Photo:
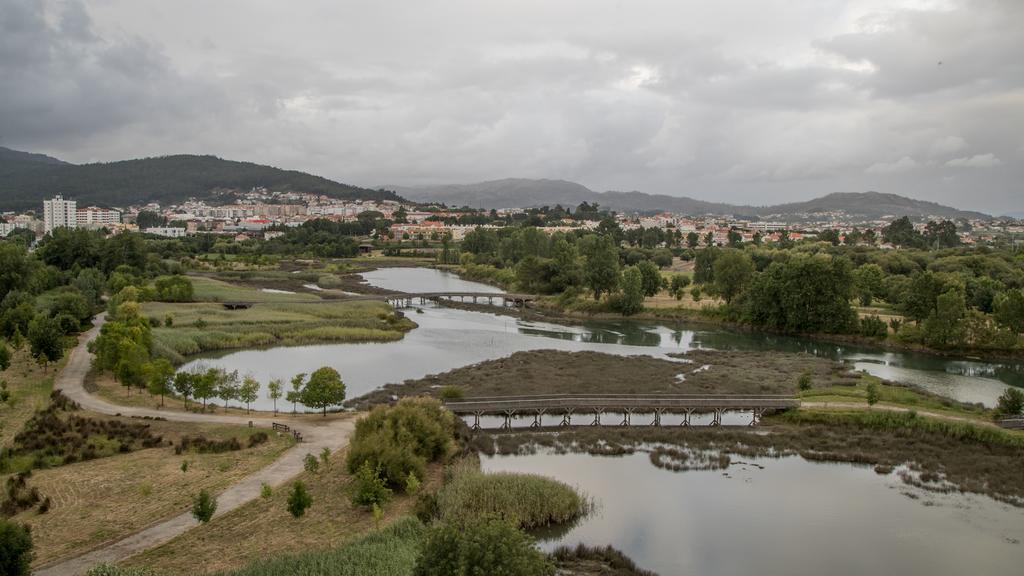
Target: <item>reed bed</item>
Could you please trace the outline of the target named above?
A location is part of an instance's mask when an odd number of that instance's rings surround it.
[[[590,500],[565,483],[546,477],[528,474],[508,473],[483,473],[469,466],[459,466],[454,470],[452,477],[437,496],[438,518],[443,521],[458,522],[484,516],[497,516],[522,529],[529,529],[572,521],[589,512],[592,507]]]

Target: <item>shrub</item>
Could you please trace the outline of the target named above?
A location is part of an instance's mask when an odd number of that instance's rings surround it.
[[[493,518],[484,518],[461,524],[443,524],[431,530],[424,545],[422,554],[417,562],[413,575],[418,576],[465,576],[483,574],[499,576],[548,576],[554,574],[554,568],[545,556],[535,547],[532,539],[507,523]]]
[[[305,471],[311,474],[319,472],[319,461],[316,456],[308,452],[303,461]]]
[[[456,385],[446,385],[440,390],[439,396],[442,401],[447,401],[460,400],[464,398],[465,394],[462,388]]]
[[[414,473],[410,472],[406,480],[405,485],[405,493],[412,495],[417,493],[420,487],[421,483],[417,477]]]
[[[371,469],[378,470],[385,483],[392,488],[403,488],[410,471],[420,478],[424,477],[426,464],[446,457],[452,449],[454,441],[454,417],[442,407],[439,400],[420,398],[416,399],[404,399],[394,406],[378,406],[366,417],[357,422],[347,457],[347,469],[354,474],[366,461]]]
[[[261,498],[266,499],[270,499],[273,494],[273,489],[270,485],[265,482],[261,483]]]
[[[1020,415],[1024,410],[1024,393],[1021,389],[1010,386],[998,399],[997,406],[995,412],[998,417]]]
[[[880,399],[880,394],[878,386],[875,382],[872,382],[867,385],[867,401],[869,405],[873,405],[877,403]]]
[[[810,390],[812,386],[812,376],[809,372],[805,372],[799,377],[798,382],[798,388],[803,391]]]
[[[323,465],[326,467],[328,466],[331,453],[330,449],[326,447],[323,447],[320,453],[320,459]]]
[[[888,333],[888,328],[885,322],[880,319],[877,315],[872,315],[860,319],[859,330],[861,335],[872,338],[883,339],[887,337]]]
[[[351,500],[353,504],[363,506],[383,505],[389,501],[392,493],[381,476],[379,468],[371,468],[369,461],[364,461],[357,470],[352,488]]]
[[[312,505],[312,498],[302,481],[296,481],[293,486],[292,490],[289,495],[287,503],[287,508],[294,518],[298,518],[304,515],[305,511]]]
[[[690,292],[693,301],[700,301],[702,297],[702,291],[700,286],[694,286]]]
[[[212,519],[217,507],[217,502],[215,497],[211,495],[204,488],[193,500],[192,514],[200,523],[207,523]]]
[[[0,519],[0,574],[7,576],[28,576],[30,572],[30,567],[33,557],[33,543],[31,537],[31,530],[29,526],[23,525]]]

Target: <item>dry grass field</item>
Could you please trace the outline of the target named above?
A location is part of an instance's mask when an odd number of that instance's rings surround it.
[[[252,430],[245,427],[157,421],[148,421],[155,433],[164,436],[165,446],[137,451],[33,472],[28,482],[51,500],[51,508],[44,515],[32,510],[22,512],[13,519],[31,524],[37,565],[80,554],[108,542],[120,539],[153,523],[180,513],[190,508],[192,496],[202,489],[217,492],[272,462],[293,443],[289,437],[272,435],[269,441],[251,448],[217,454],[199,454],[191,451],[176,456],[174,448],[166,445],[166,441],[178,442],[183,434],[195,436],[201,434],[211,439],[239,438],[245,447]],[[189,464],[184,472],[181,467],[186,460]]]
[[[293,518],[285,508],[292,481],[277,488],[269,499],[258,499],[193,530],[166,544],[129,559],[124,563],[129,566],[157,568],[161,575],[193,575],[239,568],[258,558],[332,548],[372,530],[377,525],[370,512],[351,504],[347,493],[351,478],[344,466],[344,449],[332,455],[328,468],[322,466],[317,473],[304,472],[297,478],[304,481],[313,499],[312,507],[299,519]],[[397,494],[384,508],[381,526],[411,513],[416,497]],[[431,465],[421,490],[435,491],[443,481],[441,465]]]
[[[11,396],[8,401],[0,404],[0,447],[7,446],[28,419],[39,409],[43,408],[49,404],[49,395],[52,390],[54,377],[63,368],[66,358],[44,370],[31,358],[26,345],[20,351],[12,351],[12,359],[10,367],[5,371],[0,373],[0,380],[6,380]]]

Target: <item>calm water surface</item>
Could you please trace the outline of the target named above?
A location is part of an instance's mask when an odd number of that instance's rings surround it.
[[[1024,559],[1024,512],[986,497],[932,494],[906,486],[894,474],[879,476],[869,468],[808,462],[798,457],[746,460],[723,471],[670,472],[650,465],[647,453],[612,458],[577,454],[484,457],[482,465],[485,470],[535,473],[553,477],[578,487],[596,500],[599,510],[568,530],[540,543],[547,551],[561,544],[613,545],[642,566],[663,575],[734,575],[757,574],[799,576],[884,574],[911,575],[1020,574]]]
[[[659,357],[696,348],[795,352],[802,351],[851,363],[853,367],[887,379],[914,384],[958,400],[992,405],[1007,385],[1024,386],[1024,366],[946,359],[927,355],[886,351],[864,347],[835,345],[809,340],[752,333],[738,333],[717,329],[691,329],[630,320],[595,322],[574,326],[522,321],[513,317],[430,306],[404,311],[419,325],[400,341],[385,343],[312,345],[241,351],[194,360],[181,368],[187,370],[200,366],[216,366],[251,374],[264,383],[274,378],[290,379],[295,373],[310,372],[326,364],[339,370],[347,385],[349,399],[390,383],[395,383],[510,355],[518,351],[548,349],[574,351],[589,350],[622,355],[648,354]],[[421,268],[386,268],[363,274],[371,285],[409,292],[454,291],[500,293],[499,288],[463,280],[447,272]],[[272,404],[264,397],[254,407],[268,409]]]

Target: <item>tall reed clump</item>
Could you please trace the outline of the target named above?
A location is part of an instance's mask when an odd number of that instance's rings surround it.
[[[426,398],[410,398],[402,400],[394,406],[379,406],[373,409],[369,415],[357,422],[347,455],[346,466],[350,473],[356,473],[365,463],[369,469],[377,471],[389,488],[402,490],[406,488],[411,473],[418,479],[424,479],[427,463],[445,460],[454,450],[454,416],[442,407],[438,400]]]
[[[284,574],[300,574],[306,576],[395,576],[412,574],[426,533],[426,528],[414,517],[402,517],[381,530],[372,532],[341,547],[332,550],[309,552],[291,556],[259,560],[240,570],[221,573],[217,576],[278,576]]]
[[[590,500],[565,483],[538,475],[511,473],[484,473],[468,465],[461,465],[454,468],[450,479],[437,495],[437,512],[439,520],[456,523],[479,517],[488,516],[498,517],[521,529],[529,529],[568,522],[588,513],[592,506]]]

